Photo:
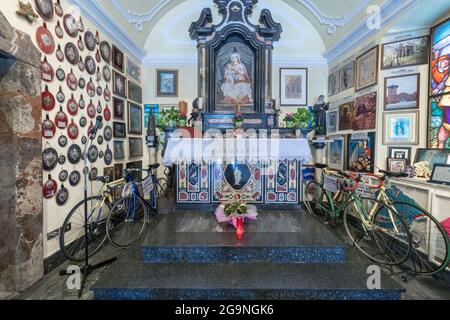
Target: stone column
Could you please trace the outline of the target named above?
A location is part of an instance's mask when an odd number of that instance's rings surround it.
[[[42,142],[40,130],[41,118],[41,90],[40,67],[41,55],[32,42],[30,36],[16,30],[9,24],[4,16],[0,11],[0,151],[0,184],[2,188],[0,195],[0,295],[17,292],[26,289],[43,277],[43,208],[42,185],[42,162],[41,158]]]

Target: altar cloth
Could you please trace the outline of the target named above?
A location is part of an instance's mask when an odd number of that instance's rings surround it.
[[[268,138],[169,138],[166,149],[163,164],[167,166],[184,162],[190,162],[223,163],[244,162],[252,163],[273,161],[296,160],[302,162],[310,162],[312,158],[311,147],[306,139],[290,139]]]

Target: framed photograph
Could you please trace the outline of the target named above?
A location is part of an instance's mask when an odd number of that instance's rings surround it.
[[[130,158],[139,157],[143,156],[143,140],[142,138],[138,138],[130,137],[129,140],[129,156]]]
[[[353,135],[348,135],[347,140],[347,170],[358,172],[374,173],[375,150],[375,146],[376,132],[371,132],[367,133]]]
[[[112,61],[113,67],[122,72],[124,72],[124,53],[117,47],[113,44],[112,47],[112,56],[113,60]]]
[[[130,162],[126,164],[126,168],[129,169],[142,169],[143,165],[143,162],[141,161],[136,161],[134,162]],[[132,173],[133,178],[135,181],[139,181],[142,180],[143,173],[141,172],[143,171],[137,171]],[[141,195],[143,194],[142,190],[139,191]],[[141,186],[138,188],[142,188],[142,184],[138,184]]]
[[[127,82],[126,77],[114,70],[113,71],[113,93],[116,95],[126,99],[127,97],[126,92]]]
[[[345,65],[341,68],[339,73],[340,85],[339,84],[340,91],[344,91],[354,87],[354,67],[355,63],[356,62],[352,61]]]
[[[346,148],[345,141],[345,136],[333,136],[329,138],[334,141],[328,144],[327,155],[327,162],[328,166],[332,169],[339,170],[344,170],[345,166],[345,152]]]
[[[128,99],[138,103],[142,103],[142,89],[140,86],[129,80],[128,81]]]
[[[122,163],[119,163],[114,165],[114,180],[118,180],[123,178],[123,174],[124,174],[123,170],[124,168]]]
[[[448,85],[445,84],[448,78],[448,67],[450,63],[449,53],[450,47],[450,18],[431,28],[431,43],[430,66],[430,87],[429,92],[431,96],[446,94],[449,94]]]
[[[350,101],[350,102],[343,104],[339,106],[339,131],[351,130],[353,129],[354,115],[354,101]]]
[[[338,124],[337,125],[338,119],[338,110],[330,110],[332,111],[327,111],[326,117],[327,115],[326,122],[327,130],[327,134],[332,134],[337,132]]]
[[[355,131],[376,129],[376,118],[377,96],[377,92],[373,92],[360,96],[355,99],[355,105],[354,103],[355,111],[353,127]]]
[[[114,141],[113,149],[114,153],[114,160],[121,160],[125,159],[124,141]]]
[[[340,86],[339,75],[339,70],[329,75],[328,80],[328,95],[331,96],[337,95],[340,91],[339,84]]]
[[[113,98],[113,115],[114,119],[124,120],[125,110],[125,104],[124,100],[114,97]]]
[[[133,103],[129,102],[128,105],[128,132],[129,134],[133,134],[142,135],[143,128],[142,127],[142,108],[139,106]]]
[[[419,109],[420,81],[420,74],[416,73],[416,74],[405,75],[385,78],[384,91],[385,96],[384,99],[384,110],[387,111],[396,110]]]
[[[436,164],[433,169],[432,173],[431,178],[428,182],[441,184],[450,185],[450,165],[446,164]]]
[[[396,144],[401,145],[417,145],[419,142],[419,134],[418,121],[419,115],[418,111],[406,112],[402,111],[402,112],[397,111],[395,112],[385,112],[383,115],[383,144],[388,145]]]
[[[280,68],[280,102],[281,106],[307,106],[308,100],[308,69],[304,68]]]
[[[390,146],[388,149],[388,157],[394,159],[405,159],[408,166],[409,165],[411,164],[412,148],[410,147],[404,147]]]
[[[358,91],[376,85],[378,82],[378,66],[379,46],[377,45],[363,54],[357,58],[355,63],[356,67],[356,79],[355,90]]]
[[[141,78],[142,74],[141,67],[131,59],[128,57],[127,56],[126,63],[126,74],[131,78],[138,83],[141,83]]]
[[[113,122],[113,137],[121,139],[126,138],[126,127],[125,123],[119,122]]]
[[[388,162],[387,167],[389,172],[405,172],[407,164],[406,163],[406,159],[401,159],[389,158],[387,160]]]
[[[430,165],[430,170],[434,170],[433,169],[436,164],[449,164],[450,150],[438,149],[433,149],[419,148],[416,152],[414,162],[414,164],[420,162],[427,161]]]
[[[149,116],[150,118],[150,114],[152,111],[154,115],[156,120],[156,124],[159,125],[160,121],[160,105],[158,104],[145,104],[144,107],[144,128],[147,128],[148,124]]]
[[[110,182],[113,182],[114,180],[114,167],[105,167],[103,170],[103,176],[107,176],[108,177]]]
[[[178,81],[179,81],[178,77],[179,75],[178,70],[163,70],[157,69],[157,97],[178,97]]]
[[[428,64],[428,51],[429,41],[428,36],[414,38],[388,43],[382,45],[382,63],[381,70],[396,68],[400,68],[404,67],[424,64]]]

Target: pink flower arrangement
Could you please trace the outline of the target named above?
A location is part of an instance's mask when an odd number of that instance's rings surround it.
[[[285,121],[293,121],[293,113],[289,112],[287,113],[286,114],[284,120]]]
[[[187,119],[187,117],[186,113],[182,112],[180,112],[179,117],[181,119]]]

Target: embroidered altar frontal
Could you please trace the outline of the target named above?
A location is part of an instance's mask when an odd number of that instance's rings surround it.
[[[182,162],[176,166],[178,179],[176,194],[178,204],[205,204],[220,203],[236,196],[249,203],[262,204],[299,204],[301,191],[300,163],[296,160],[285,160],[283,161],[270,161],[264,164],[260,162],[252,164],[246,162],[225,164],[208,164],[204,162]]]

